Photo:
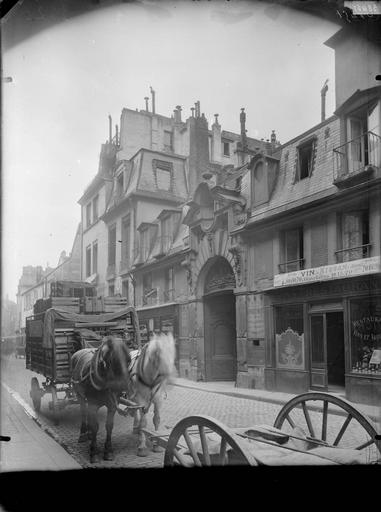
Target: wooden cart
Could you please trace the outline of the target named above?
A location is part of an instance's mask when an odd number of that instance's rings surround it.
[[[58,424],[60,411],[68,405],[78,403],[71,381],[70,363],[72,354],[78,349],[90,347],[96,348],[101,344],[103,336],[110,334],[123,338],[130,348],[140,348],[140,338],[137,315],[134,307],[125,307],[116,311],[97,315],[78,314],[67,310],[52,308],[27,318],[26,323],[26,368],[46,377],[41,386],[37,377],[32,377],[30,395],[36,412],[40,411],[42,397],[47,393],[52,394],[52,399],[49,403],[49,407],[52,411],[54,423]]]
[[[282,407],[276,418],[273,426],[263,425],[232,429],[211,417],[200,415],[186,417],[178,422],[170,432],[154,432],[144,429],[149,439],[165,449],[164,466],[181,466],[185,467],[219,465],[314,465],[357,464],[381,464],[381,437],[368,418],[346,401],[327,393],[312,392],[299,395]]]

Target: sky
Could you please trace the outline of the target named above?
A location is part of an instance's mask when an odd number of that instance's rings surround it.
[[[242,1],[230,2],[145,2],[123,3],[63,21],[2,52],[3,76],[12,77],[12,82],[2,83],[2,296],[15,300],[22,267],[27,265],[56,266],[62,249],[70,253],[80,218],[78,200],[98,169],[100,146],[108,137],[108,114],[118,125],[123,107],[144,109],[150,86],[156,91],[156,112],[170,117],[176,105],[182,105],[184,120],[191,115],[190,109],[198,99],[210,127],[217,112],[222,129],[240,133],[239,113],[245,107],[248,136],[267,139],[275,129],[278,141],[284,143],[320,122],[320,90],[328,77],[326,116],[331,116],[335,108],[334,87],[334,51],[322,44],[340,28],[339,24],[277,5]]]

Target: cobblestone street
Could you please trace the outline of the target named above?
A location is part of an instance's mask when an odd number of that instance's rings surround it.
[[[169,386],[167,396],[163,403],[160,431],[168,429],[168,433],[179,420],[190,415],[201,414],[210,416],[219,420],[230,427],[247,427],[263,424],[272,425],[282,405],[249,399],[234,397],[200,390],[175,386]],[[115,461],[89,465],[88,456],[88,443],[78,444],[80,417],[79,406],[75,405],[68,406],[62,411],[60,425],[55,425],[48,407],[51,397],[47,393],[42,400],[41,412],[38,416],[38,422],[43,429],[48,430],[53,437],[63,446],[82,467],[105,467],[110,468],[127,467],[140,467],[155,468],[163,466],[163,452],[157,453],[150,451],[147,457],[137,457],[137,436],[132,434],[132,418],[116,415],[113,434],[113,443],[115,455]],[[31,377],[36,375],[25,368],[25,359],[3,358],[2,371],[2,381],[10,388],[18,393],[28,404],[32,405],[29,395]],[[98,416],[100,424],[98,436],[99,446],[102,447],[105,439],[105,410],[101,409]],[[331,430],[336,435],[343,421],[343,416],[330,416],[329,423],[328,436]],[[364,433],[358,430],[351,441],[362,441]],[[153,430],[152,419],[152,411],[148,416],[148,428]],[[44,380],[38,376],[40,383]]]

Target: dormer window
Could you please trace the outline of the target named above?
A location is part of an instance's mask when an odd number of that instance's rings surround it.
[[[164,150],[168,151],[172,151],[173,149],[173,135],[171,131],[164,131]]]
[[[253,201],[255,206],[263,203],[268,201],[268,187],[267,176],[265,170],[265,164],[263,161],[259,161],[255,167],[253,171],[253,183],[252,187],[253,191]]]
[[[154,159],[153,162],[153,167],[156,185],[157,189],[167,191],[172,191],[173,187],[173,166],[172,162],[161,161]]]
[[[299,181],[307,178],[311,176],[313,169],[315,154],[316,139],[314,138],[300,144],[297,148],[297,160],[296,177],[295,181]]]

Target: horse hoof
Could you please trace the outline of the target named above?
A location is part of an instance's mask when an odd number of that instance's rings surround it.
[[[145,457],[148,456],[148,450],[145,446],[145,448],[139,447],[137,451],[137,455],[141,457]]]
[[[100,458],[98,454],[93,454],[91,455],[90,456],[90,461],[93,465],[93,463],[98,463],[100,462]]]
[[[79,435],[78,443],[81,443],[85,442],[89,440],[88,434],[87,433],[83,433]]]
[[[113,461],[114,459],[114,453],[111,451],[106,451],[108,452],[104,452],[104,457],[102,458],[106,461]]]

